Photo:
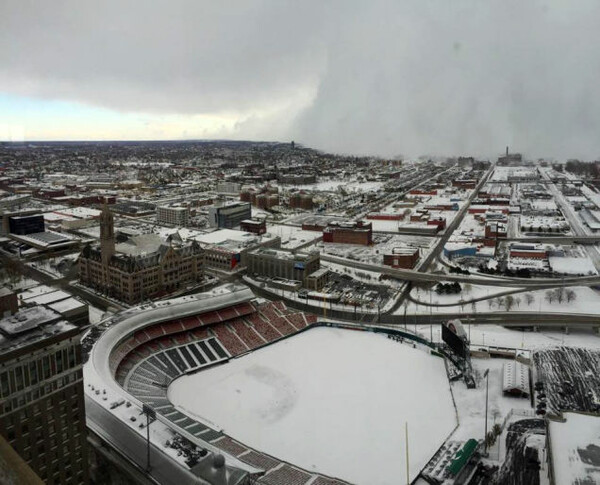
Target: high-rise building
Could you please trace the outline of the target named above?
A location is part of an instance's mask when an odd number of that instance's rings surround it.
[[[83,385],[79,328],[63,320],[59,314],[45,307],[37,306],[19,311],[16,315],[0,320],[0,434],[42,480],[49,484],[84,484],[89,482]]]
[[[23,235],[37,233],[45,231],[44,217],[38,214],[36,215],[15,216],[9,218],[10,234]]]

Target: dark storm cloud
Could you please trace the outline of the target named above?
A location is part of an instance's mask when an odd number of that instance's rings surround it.
[[[193,114],[219,112],[248,113],[227,136],[273,138],[274,133],[329,150],[381,154],[495,154],[507,144],[531,156],[600,157],[600,55],[597,47],[600,43],[600,3],[593,1],[419,1],[257,2],[11,2],[0,5],[0,91],[54,99],[73,100],[125,111]],[[307,101],[301,109],[276,109],[300,94]],[[255,114],[271,110],[272,114],[266,117]]]

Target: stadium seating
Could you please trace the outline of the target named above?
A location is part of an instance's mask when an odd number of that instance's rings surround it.
[[[313,475],[291,466],[287,464],[283,464],[282,466],[272,470],[261,479],[260,483],[263,483],[267,485],[304,485],[313,480]]]
[[[253,466],[265,470],[265,474],[256,481],[257,485],[345,485],[342,481],[321,476],[313,472],[303,470],[247,447],[203,423],[196,421],[178,410],[170,402],[167,396],[167,388],[172,381],[182,375],[214,365],[294,334],[316,323],[317,317],[288,309],[282,302],[270,302],[259,304],[245,302],[230,307],[152,324],[134,333],[115,348],[109,358],[109,365],[119,383],[129,392],[179,428],[202,440],[211,444]]]
[[[240,338],[246,344],[249,349],[253,349],[265,344],[268,342],[255,331],[253,327],[249,327],[243,320],[239,319],[231,322],[230,327]]]
[[[249,316],[248,315],[247,319],[254,327],[255,329],[266,341],[271,342],[283,336],[283,334],[279,331],[272,325],[264,319],[257,313],[254,314]]]
[[[251,349],[241,340],[237,334],[233,333],[229,328],[222,324],[218,324],[210,327],[210,331],[214,333],[220,341],[225,347],[232,356],[236,356]]]

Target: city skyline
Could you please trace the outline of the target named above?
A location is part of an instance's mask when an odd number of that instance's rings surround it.
[[[598,159],[600,148],[596,135],[600,126],[600,98],[594,85],[600,60],[593,52],[599,35],[594,27],[600,11],[596,2],[580,2],[574,6],[555,1],[530,3],[506,2],[477,3],[401,2],[311,4],[301,7],[290,2],[266,2],[252,6],[236,3],[221,8],[205,3],[179,2],[146,6],[141,17],[138,5],[127,3],[102,8],[66,2],[32,7],[20,2],[6,2],[1,8],[3,70],[0,74],[0,139],[16,141],[48,140],[130,140],[231,139],[281,141],[293,140],[322,150],[347,154],[391,156],[452,155],[467,153],[493,158],[507,144],[533,157]]]

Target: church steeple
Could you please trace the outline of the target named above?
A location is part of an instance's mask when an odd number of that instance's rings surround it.
[[[100,217],[100,243],[102,262],[103,265],[107,266],[115,252],[114,221],[113,215],[105,202]]]

